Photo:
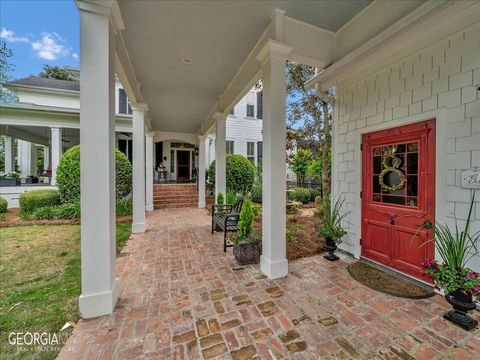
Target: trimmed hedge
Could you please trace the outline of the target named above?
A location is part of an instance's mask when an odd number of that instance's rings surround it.
[[[292,200],[300,202],[304,204],[309,202],[311,197],[309,190],[305,188],[303,188],[297,187],[292,189],[293,191],[292,196],[291,194]]]
[[[7,200],[2,197],[0,197],[0,213],[4,213],[7,212],[8,204]]]
[[[31,213],[36,210],[43,207],[49,206],[60,205],[60,191],[53,189],[43,189],[41,190],[35,190],[22,193],[19,198],[20,208],[22,212],[27,213]]]
[[[65,152],[61,159],[57,169],[56,180],[61,196],[62,202],[66,202],[68,203],[78,201],[80,198],[80,146],[77,145]],[[127,156],[117,149],[115,149],[116,165],[116,199],[120,199],[128,195],[132,189],[132,166]]]
[[[252,187],[251,192],[251,200],[256,203],[262,203],[262,184],[256,184]]]
[[[310,190],[309,188],[310,197],[310,201],[315,201],[315,199],[317,196],[321,196],[321,191],[319,189],[311,188]]]
[[[226,190],[228,194],[229,192],[236,193],[240,193],[245,194],[249,192],[254,182],[255,176],[255,167],[250,161],[243,156],[238,154],[230,154],[226,156]],[[212,188],[215,188],[215,161],[213,161],[210,166],[208,172],[208,180],[211,185],[212,183]]]

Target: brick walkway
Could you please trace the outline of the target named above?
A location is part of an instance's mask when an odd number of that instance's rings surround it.
[[[344,257],[339,262],[329,263],[320,255],[291,262],[289,276],[275,282],[264,277],[257,266],[237,267],[230,251],[223,254],[221,234],[210,236],[210,222],[205,210],[188,209],[156,210],[148,216],[148,230],[145,234],[132,236],[124,249],[125,255],[117,260],[117,270],[121,283],[120,299],[113,315],[87,320],[81,320],[59,356],[60,359],[164,359],[208,359],[217,356],[221,359],[248,359],[252,358],[273,359],[287,358],[308,359],[470,359],[480,359],[480,331],[467,332],[443,320],[441,315],[449,306],[440,295],[427,300],[411,300],[396,298],[373,291],[357,283],[347,274],[346,265],[354,260]]]

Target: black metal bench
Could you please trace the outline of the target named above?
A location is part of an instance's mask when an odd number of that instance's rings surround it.
[[[240,198],[230,205],[212,205],[212,234],[216,231],[224,231],[224,253],[228,249],[226,248],[234,245],[227,239],[227,232],[235,232],[238,230],[237,225],[239,221],[239,216],[242,206],[244,198]]]

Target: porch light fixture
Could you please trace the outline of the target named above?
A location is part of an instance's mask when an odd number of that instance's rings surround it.
[[[188,65],[192,63],[192,59],[190,58],[184,58],[182,59],[183,63]]]
[[[195,150],[195,155],[198,156],[199,154],[199,149],[196,145]]]

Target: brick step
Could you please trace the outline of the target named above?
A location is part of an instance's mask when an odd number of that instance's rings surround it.
[[[158,201],[159,200],[155,201],[154,200],[154,204],[196,204],[198,203],[197,199],[196,201],[189,200],[177,201],[164,200]]]
[[[170,197],[179,196],[198,196],[198,192],[159,192],[152,195],[157,196],[172,196]]]
[[[184,208],[192,208],[197,206],[197,204],[178,204],[180,205],[174,204],[166,204],[164,205],[154,205],[154,209],[161,209]]]

